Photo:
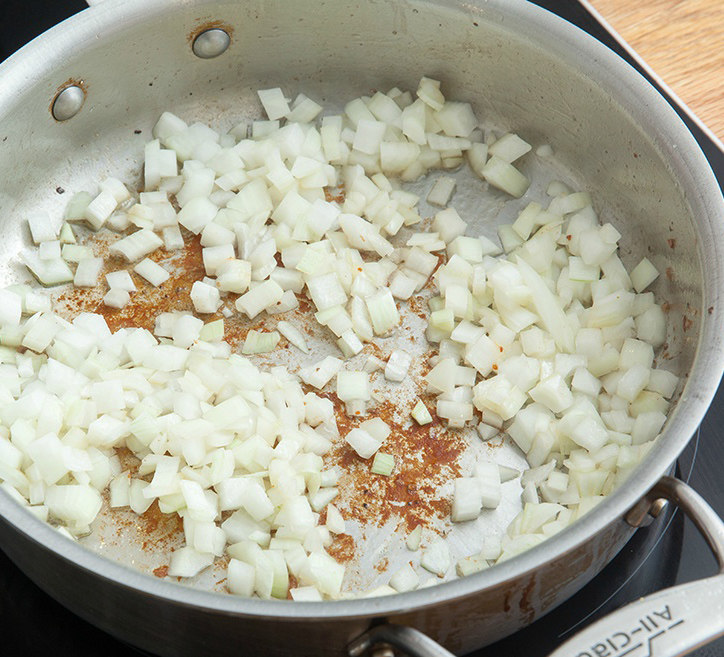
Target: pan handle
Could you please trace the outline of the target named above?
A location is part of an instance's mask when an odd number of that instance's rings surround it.
[[[647,596],[616,611],[586,628],[552,653],[549,657],[594,657],[625,654],[655,657],[680,657],[724,634],[724,524],[713,509],[688,485],[675,478],[663,477],[644,499],[627,515],[627,521],[634,526],[640,525],[653,504],[660,499],[666,499],[682,509],[703,535],[716,558],[719,569],[718,575],[667,589]]]
[[[649,595],[616,611],[593,624],[567,641],[548,657],[680,657],[724,634],[724,523],[703,498],[684,482],[671,477],[663,477],[641,501],[627,514],[626,519],[632,526],[640,526],[660,499],[667,500],[682,509],[700,531],[717,559],[719,575],[677,586]],[[412,628],[394,625],[382,625],[371,628],[348,646],[349,657],[360,657],[386,644],[399,649],[411,657],[453,657],[451,653],[422,633]]]

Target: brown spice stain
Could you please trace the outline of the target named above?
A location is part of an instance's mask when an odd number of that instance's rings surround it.
[[[95,254],[105,258],[107,263],[102,275],[111,271],[128,270],[134,280],[137,290],[131,293],[130,302],[122,309],[110,308],[103,303],[102,298],[106,288],[104,282],[91,289],[74,288],[61,293],[56,300],[65,309],[68,316],[72,317],[83,312],[97,313],[103,316],[112,332],[122,328],[144,328],[153,332],[156,318],[163,312],[195,312],[190,294],[194,282],[202,279],[205,275],[200,237],[186,232],[184,248],[171,252],[161,248],[147,257],[162,265],[171,275],[169,279],[158,287],[154,287],[132,271],[135,263],[126,263],[121,259],[108,254],[109,244],[96,234],[89,239]],[[263,312],[252,321],[234,309],[231,318],[226,318],[219,312],[200,316],[205,323],[224,318],[224,338],[235,351],[243,342],[249,330],[273,330],[278,319]],[[232,307],[239,295],[231,293],[222,298],[223,306]],[[302,304],[300,295],[300,310]]]
[[[286,600],[293,600],[291,593],[291,589],[298,588],[299,584],[295,576],[290,573],[288,576],[288,582],[289,582],[287,591],[287,595]]]
[[[229,35],[230,39],[233,37],[234,27],[228,23],[222,20],[207,20],[199,23],[187,36],[187,42],[191,45],[200,34],[211,29],[220,29],[224,31]]]
[[[687,332],[693,325],[693,320],[687,317],[688,316],[683,316],[682,319],[682,328],[684,332]]]
[[[667,267],[665,271],[666,278],[670,281],[673,281],[675,276],[674,271],[672,267]]]
[[[310,302],[306,296],[302,294],[297,294],[296,296],[299,304],[298,309],[299,313],[307,314],[313,311]]]
[[[326,186],[324,189],[325,200],[328,202],[336,202],[340,204],[344,203],[346,196],[345,186],[343,182],[334,190]],[[335,194],[334,192],[338,192]]]
[[[669,248],[674,249],[675,249],[676,245],[676,239],[674,238],[668,238],[667,241]]]
[[[55,117],[53,111],[53,107],[58,94],[66,88],[72,86],[76,86],[80,88],[83,93],[85,99],[87,96],[88,83],[83,79],[70,77],[58,86],[48,109],[54,121],[59,124],[65,123],[62,121],[58,121]],[[63,193],[62,191],[57,193]]]
[[[411,311],[421,319],[427,320],[428,316],[427,305],[425,298],[419,295],[414,295],[409,298],[408,302],[408,306]]]
[[[343,563],[351,561],[355,555],[355,542],[352,536],[345,534],[339,534],[334,539],[331,545],[327,548],[327,552],[339,563]]]
[[[129,471],[133,477],[138,471],[141,461],[131,450],[125,447],[117,447],[115,452],[120,461],[122,471]]]
[[[363,525],[382,525],[391,520],[398,520],[406,532],[418,525],[427,526],[432,520],[448,518],[451,510],[451,501],[440,496],[440,487],[451,479],[460,476],[459,458],[466,448],[465,440],[459,432],[447,431],[439,418],[433,414],[433,423],[421,426],[409,420],[400,425],[395,418],[397,409],[391,401],[383,401],[374,408],[374,416],[380,418],[390,426],[391,432],[380,450],[395,457],[395,468],[390,476],[371,474],[371,460],[361,459],[344,440],[344,436],[360,423],[358,418],[349,418],[344,411],[344,406],[333,394],[320,393],[334,403],[340,437],[325,458],[327,466],[340,465],[344,472],[339,483],[340,495],[337,503],[345,518],[353,519]]]
[[[511,609],[511,603],[512,591],[508,590],[505,594],[503,608],[504,612],[508,613]]]
[[[93,312],[103,315],[112,333],[121,328],[141,327],[153,331],[156,317],[162,312],[175,310],[194,312],[189,292],[194,282],[203,278],[205,274],[201,254],[200,237],[196,236],[186,240],[184,248],[175,252],[169,252],[162,248],[147,257],[160,264],[172,274],[169,279],[158,287],[153,287],[133,271],[133,264],[126,263],[120,258],[107,255],[108,245],[93,235],[90,240],[96,254],[106,259],[106,267],[103,273],[120,270],[128,270],[134,280],[137,290],[131,293],[130,302],[122,309],[109,308],[101,301],[106,287],[104,282],[91,289],[70,289],[59,295],[58,302],[63,305],[74,315],[83,312]],[[210,316],[204,321],[209,321],[217,316]]]
[[[164,565],[157,568],[152,571],[154,576],[161,578],[165,578],[168,574],[169,567],[168,565]]]
[[[183,522],[180,516],[176,513],[166,514],[159,510],[157,499],[153,503],[145,513],[138,517],[139,521],[138,528],[140,536],[145,539],[142,544],[143,549],[155,552],[159,549],[160,544],[173,542],[183,534]]]
[[[534,600],[535,576],[528,582],[523,590],[519,603],[519,608],[526,618],[528,623],[530,623],[534,620],[536,613],[533,600]]]

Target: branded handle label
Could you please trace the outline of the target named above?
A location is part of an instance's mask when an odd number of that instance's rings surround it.
[[[676,617],[668,604],[663,609],[653,610],[639,618],[635,626],[631,629],[621,629],[612,633],[598,641],[588,649],[578,653],[573,657],[656,657],[656,645],[660,645],[664,641],[663,636],[668,632],[684,624],[686,620]]]

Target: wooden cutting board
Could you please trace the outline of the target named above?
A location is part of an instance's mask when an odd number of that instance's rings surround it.
[[[720,140],[724,140],[724,0],[588,0],[592,5],[659,76]]]

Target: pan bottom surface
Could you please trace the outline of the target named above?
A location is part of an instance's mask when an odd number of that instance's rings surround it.
[[[540,620],[505,640],[470,654],[475,657],[524,655],[536,657],[545,655],[575,632],[614,609],[647,593],[711,573],[714,569],[714,562],[700,537],[680,513],[669,513],[638,533],[602,573],[566,603]],[[149,654],[123,643],[79,619],[45,594],[27,578],[0,551],[0,617],[5,637],[6,652],[31,655],[56,654],[103,654],[108,657]],[[721,514],[724,501],[714,464],[724,460],[724,441],[717,440],[717,427],[724,426],[719,414],[724,412],[724,392],[720,391],[698,434],[677,463],[677,476],[690,481]],[[30,37],[85,6],[80,0],[67,0],[61,3],[44,0],[20,3],[12,0],[3,5],[7,17],[0,32],[0,61]],[[578,24],[604,42],[608,42],[606,34],[579,5],[558,0],[537,0],[538,4]],[[724,639],[694,653],[694,657],[711,657],[724,654]],[[724,177],[723,170],[719,172],[721,181]]]

